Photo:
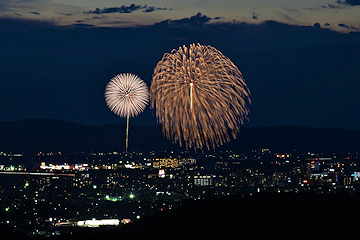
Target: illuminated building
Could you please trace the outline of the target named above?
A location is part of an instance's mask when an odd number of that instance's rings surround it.
[[[360,177],[360,172],[354,171],[354,173],[350,176],[354,177],[354,180],[357,181]]]
[[[343,179],[344,182],[343,183],[345,186],[353,184],[352,183],[352,177],[344,177],[344,181]]]
[[[129,219],[123,219],[122,218],[121,223],[126,224],[131,222],[131,220]]]
[[[65,222],[60,222],[53,224],[57,227],[65,227],[72,226],[71,222],[67,221]]]
[[[320,169],[320,164],[319,160],[312,160],[309,165],[308,165],[311,170],[314,170],[319,171]]]
[[[314,185],[320,185],[324,183],[325,178],[329,177],[327,172],[317,172],[315,173],[311,173],[310,176],[311,183]]]
[[[89,169],[89,168],[88,164],[83,164],[67,165],[69,164],[57,165],[49,164],[48,166],[44,164],[46,163],[44,162],[42,162],[40,168],[40,169],[47,170],[78,170],[80,171]]]
[[[120,223],[121,222],[117,219],[105,219],[99,220],[93,219],[91,220],[79,221],[77,222],[77,226],[82,227],[91,227],[108,226],[118,226]]]
[[[197,186],[213,186],[214,182],[213,184],[214,180],[213,182],[213,177],[209,175],[195,175],[194,178],[194,185]]]
[[[156,158],[158,159],[153,159],[153,160],[152,164],[154,168],[177,168],[179,166],[179,162],[178,159],[174,158]]]
[[[196,159],[192,158],[183,158],[185,159],[180,159],[179,162],[180,165],[191,165],[196,164]]]
[[[161,169],[160,168],[158,175],[159,177],[164,178],[165,176],[165,170]]]

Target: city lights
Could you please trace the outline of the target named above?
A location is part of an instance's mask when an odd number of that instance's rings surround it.
[[[0,168],[1,179],[0,190],[2,197],[0,204],[8,218],[19,219],[27,219],[27,226],[35,226],[28,223],[46,225],[48,229],[44,231],[31,231],[36,235],[47,234],[62,234],[72,227],[89,227],[116,226],[134,221],[141,221],[145,217],[154,213],[175,209],[188,201],[195,201],[232,195],[251,195],[273,193],[282,193],[315,192],[319,194],[342,192],[356,192],[360,181],[357,156],[343,157],[317,156],[316,153],[304,154],[275,152],[270,150],[258,150],[246,153],[230,151],[214,152],[189,156],[187,153],[178,154],[174,151],[165,154],[147,153],[130,153],[126,156],[122,153],[99,153],[83,154],[82,163],[68,161],[52,163],[47,156],[39,161],[39,165],[27,170],[21,165],[9,165],[3,164]],[[61,157],[67,157],[62,153]],[[122,221],[118,220],[121,215]],[[91,218],[87,219],[91,213]]]
[[[120,223],[121,222],[117,219],[105,219],[99,220],[94,219],[90,220],[86,220],[80,221],[77,222],[77,226],[82,227],[91,227],[108,226],[118,226]]]

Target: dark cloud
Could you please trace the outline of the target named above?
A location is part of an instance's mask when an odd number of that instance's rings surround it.
[[[299,11],[297,9],[293,8],[285,8],[283,7],[281,8],[289,12],[295,13],[299,13]]]
[[[147,7],[144,11],[143,9],[143,12],[152,12],[156,10],[157,9],[153,6],[149,6],[151,7]]]
[[[314,26],[314,28],[318,28],[317,29],[321,28],[321,27],[320,23],[315,23]]]
[[[152,6],[148,6],[150,7],[146,7],[144,11],[143,9],[143,12],[151,12],[161,10],[172,10],[172,8],[165,8],[167,7],[163,8],[160,8]]]
[[[330,23],[325,23],[324,26],[330,26]]]
[[[342,24],[338,24],[339,27],[342,27],[348,29],[352,28],[351,29],[355,30],[359,30],[358,29],[352,26],[350,27],[348,25]]]
[[[327,8],[334,9],[339,8],[339,6],[337,5],[329,4],[326,6],[321,6],[322,8],[327,9]]]
[[[132,4],[130,6],[126,6],[124,5],[120,7],[115,7],[105,8],[101,9],[97,8],[95,10],[91,10],[87,12],[83,12],[86,14],[99,14],[116,13],[130,13],[137,10],[145,8],[143,7],[145,6]]]
[[[113,21],[103,22],[103,24],[108,24],[112,25],[117,24],[121,24],[128,23],[128,21],[124,20],[119,20],[117,21]]]
[[[340,0],[335,1],[339,4],[347,5],[352,6],[360,5],[360,0],[344,0],[342,1]]]
[[[350,27],[344,24],[338,24],[339,27],[347,28],[348,29]]]
[[[261,15],[255,12],[250,13],[252,14],[252,18],[255,20],[258,20],[258,17]]]
[[[97,8],[95,10],[91,10],[83,13],[87,14],[99,14],[118,13],[129,13],[140,10],[143,10],[143,12],[151,12],[161,10],[173,10],[170,8],[161,8],[152,6],[142,5],[130,4],[132,5],[128,6],[123,5],[120,7],[115,7],[105,8],[101,9]]]
[[[209,22],[212,18],[205,16],[207,15],[203,15],[200,13],[197,14],[189,18],[185,18],[177,20],[170,20],[170,19],[162,21],[158,23],[154,24],[154,26],[159,27],[200,27],[205,23]]]
[[[302,8],[305,10],[312,10],[317,9],[313,7],[309,7],[311,8]]]
[[[39,15],[41,14],[37,12],[29,12],[30,14]]]
[[[78,24],[74,24],[70,26],[85,28],[87,28],[96,27],[94,25],[88,24],[76,23]]]
[[[75,14],[71,13],[58,13],[61,15],[66,16],[71,16]]]

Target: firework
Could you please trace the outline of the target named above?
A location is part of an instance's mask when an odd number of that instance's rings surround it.
[[[189,48],[184,46],[165,54],[154,69],[153,80],[150,89],[151,108],[154,108],[158,122],[162,124],[163,132],[167,138],[179,143],[182,146],[197,148],[210,147],[214,148],[230,140],[229,133],[235,138],[240,129],[239,125],[246,119],[249,112],[247,105],[250,101],[250,92],[239,69],[225,56],[219,51],[215,47],[191,44]]]
[[[128,148],[128,138],[129,122],[129,118],[137,115],[142,112],[145,108],[149,101],[149,94],[148,89],[145,82],[137,76],[133,74],[127,73],[123,73],[125,74],[120,74],[111,79],[107,85],[105,91],[105,99],[108,107],[118,116],[127,118],[126,137],[126,153]]]

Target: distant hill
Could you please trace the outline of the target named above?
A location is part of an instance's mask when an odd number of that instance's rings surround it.
[[[4,122],[0,122],[0,151],[25,152],[35,153],[40,151],[45,152],[54,151],[69,152],[82,151],[89,152],[93,151],[100,152],[125,151],[125,134],[126,127],[125,125],[87,126],[66,121],[56,120],[35,119],[33,120],[27,120]],[[146,127],[130,126],[129,135],[129,146],[131,151],[146,151],[154,149],[159,149],[160,145],[166,149],[173,145],[163,137],[160,126],[154,127]]]
[[[93,126],[88,126],[60,120],[32,119],[34,120],[8,121],[9,122],[0,121],[0,151],[13,152],[35,153],[40,151],[45,152],[53,151],[70,152],[81,151],[88,152],[93,151],[100,152],[125,151],[125,125],[119,125]],[[352,131],[335,128],[327,129],[315,129],[303,127],[291,126],[280,126],[276,127],[242,128],[236,139],[233,139],[219,148],[222,150],[229,150],[250,151],[253,149],[268,148],[279,151],[309,151],[332,152],[349,152],[360,151],[360,131],[354,130]],[[182,149],[176,144],[173,144],[163,136],[161,126],[130,126],[129,139],[129,151],[145,151],[178,150]]]

